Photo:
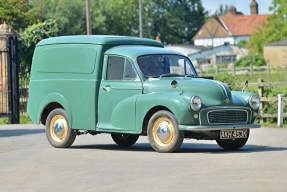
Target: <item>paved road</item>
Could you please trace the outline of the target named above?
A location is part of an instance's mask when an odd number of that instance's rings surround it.
[[[174,191],[178,192],[185,191],[208,191],[212,192],[219,191],[261,192],[266,191],[287,191],[287,129],[264,128],[252,130],[250,138],[247,144],[242,150],[234,152],[227,152],[218,147],[213,141],[207,141],[185,140],[180,153],[162,154],[154,152],[148,143],[146,137],[141,137],[138,143],[130,148],[120,148],[114,144],[109,135],[104,134],[96,136],[87,135],[78,137],[72,148],[66,149],[56,149],[51,147],[46,140],[43,127],[35,125],[10,125],[8,126],[0,126],[0,192],[24,191],[28,192],[65,191],[115,191],[119,192]]]

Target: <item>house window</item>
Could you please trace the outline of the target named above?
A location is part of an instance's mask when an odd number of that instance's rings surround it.
[[[196,59],[198,65],[206,64],[210,64],[211,62],[209,58],[199,58],[201,59]]]
[[[217,64],[224,63],[231,63],[237,60],[235,59],[237,58],[236,55],[217,55],[216,58],[216,62]]]

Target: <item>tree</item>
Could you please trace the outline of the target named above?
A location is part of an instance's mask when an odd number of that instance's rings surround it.
[[[286,39],[287,37],[287,2],[286,0],[273,0],[271,11],[275,12],[270,16],[268,17],[268,21],[260,26],[258,29],[258,32],[251,36],[250,40],[248,42],[247,46],[250,50],[252,52],[257,52],[262,53],[263,51],[263,46],[269,43]]]
[[[31,25],[41,20],[40,14],[29,4],[28,0],[0,0],[0,23],[6,22],[10,25],[11,25],[14,30],[18,32],[23,30],[30,25]]]
[[[105,19],[103,20],[105,28],[102,31],[98,30],[99,33],[104,33],[112,35],[123,35],[136,36],[139,34],[138,31],[138,6],[137,1],[133,0],[116,0],[118,1],[110,0],[106,0],[105,4],[102,4],[102,11],[97,13],[99,14],[94,16],[93,18],[98,19],[99,15],[103,15]],[[93,10],[96,10],[95,6]]]
[[[85,1],[81,0],[82,1],[58,0],[34,0],[36,1],[32,1],[32,5],[38,9],[40,14],[45,18],[43,19],[52,19],[57,20],[60,30],[59,34],[62,35],[67,35],[86,34],[85,11]]]
[[[152,1],[148,1],[147,8],[150,12],[151,18],[150,28],[151,26],[151,35],[155,36],[159,33],[161,37],[162,42],[166,44],[185,43],[190,43],[192,38],[200,28],[202,26],[207,15],[207,13],[204,9],[200,0],[182,0],[178,1],[174,0],[156,0]]]
[[[224,15],[229,11],[232,6],[225,5],[225,6],[221,4],[220,4],[219,8],[215,11],[214,15],[216,16],[220,16]]]
[[[147,0],[143,0],[143,37],[154,38],[159,32],[161,36],[161,40],[165,43],[189,43],[192,38],[203,24],[206,16],[206,12],[202,6],[201,0],[155,0],[151,1]],[[138,28],[139,24],[138,17],[138,1],[134,0],[98,0],[90,2],[91,10],[91,14],[92,34],[98,34],[117,35],[138,36],[139,32]],[[85,1],[75,1],[63,0],[59,1],[55,0],[39,0],[35,1],[32,1],[33,5],[39,8],[40,12],[46,19],[49,18],[56,19],[59,23],[60,35],[82,34],[86,34],[85,5]]]

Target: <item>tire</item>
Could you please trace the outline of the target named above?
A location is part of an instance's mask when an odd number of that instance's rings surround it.
[[[247,132],[247,138],[235,139],[217,139],[216,141],[219,146],[226,150],[237,150],[243,147],[246,143],[249,137],[249,129]]]
[[[67,116],[65,111],[60,108],[58,108],[51,111],[46,120],[46,131],[45,129],[47,139],[52,146],[56,148],[66,148],[70,147],[73,143],[77,135],[76,131],[71,129],[67,120]]]
[[[114,142],[120,146],[130,146],[136,143],[139,137],[139,135],[131,134],[111,134],[111,136]]]
[[[180,148],[183,142],[184,136],[184,132],[179,130],[177,121],[174,115],[168,111],[162,110],[153,114],[148,123],[147,132],[149,142],[153,149],[158,152],[163,153],[175,152],[176,151]]]

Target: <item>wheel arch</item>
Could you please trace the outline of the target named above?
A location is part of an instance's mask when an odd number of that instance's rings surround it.
[[[159,106],[155,106],[148,111],[145,116],[142,124],[142,133],[143,135],[147,135],[147,129],[148,123],[153,114],[154,114],[159,111],[164,110],[168,111],[173,114],[174,114],[170,109],[164,106],[160,105]]]
[[[57,94],[50,94],[46,96],[41,103],[39,108],[40,110],[38,120],[40,124],[41,122],[44,126],[45,125],[47,117],[51,111],[52,111],[57,108],[61,108],[61,109],[65,110],[67,117],[71,127],[72,127],[71,122],[72,124],[72,116],[71,111],[68,104],[67,100],[61,95]]]
[[[43,110],[40,117],[40,122],[44,125],[46,124],[46,120],[48,116],[51,112],[52,111],[55,109],[59,108],[64,109],[64,107],[60,104],[56,102],[51,102],[53,103],[49,103]]]

